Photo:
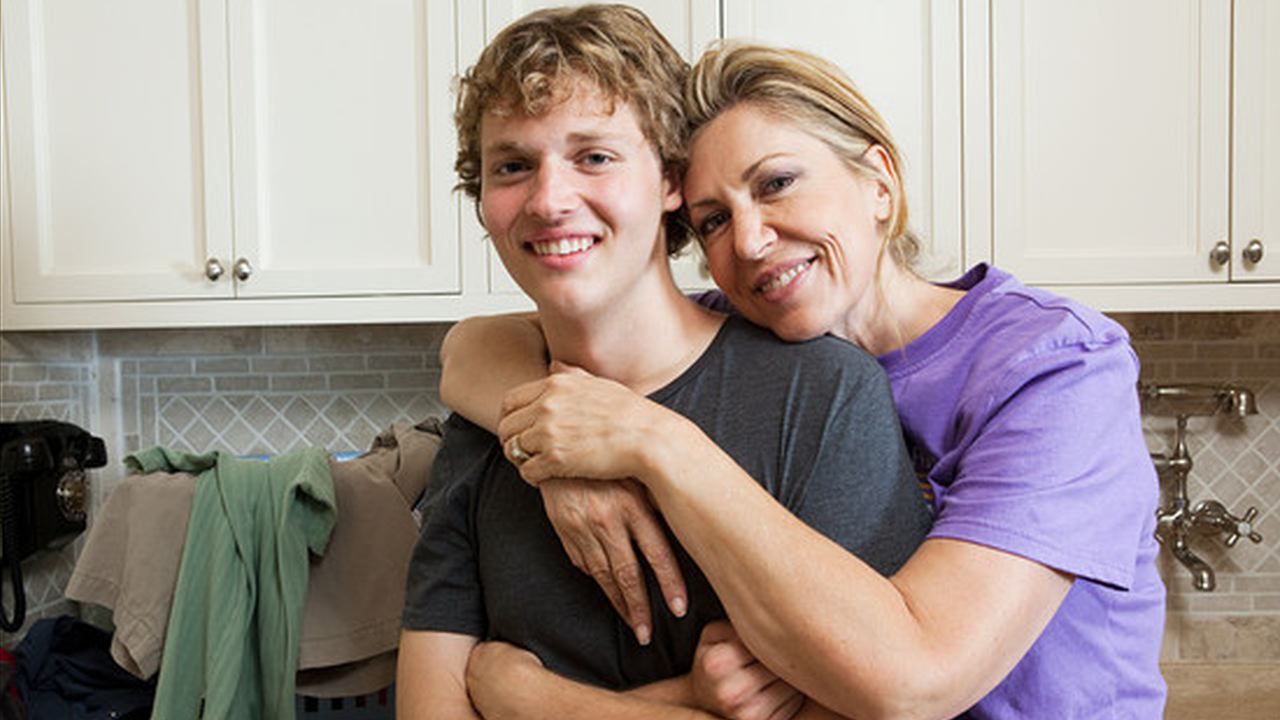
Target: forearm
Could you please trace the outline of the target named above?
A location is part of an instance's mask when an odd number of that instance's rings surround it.
[[[502,399],[506,392],[519,385],[545,377],[548,373],[545,341],[535,314],[472,317],[459,322],[450,329],[441,346],[439,356],[441,368],[440,395],[444,403],[467,419],[491,431],[496,431],[500,417]]]
[[[667,718],[675,720],[713,720],[716,716],[692,708],[687,684],[679,678],[659,682],[623,693],[606,690],[570,680],[544,668],[529,665],[503,679],[500,705],[492,714],[496,717],[514,720],[594,720],[604,717],[620,720]],[[487,705],[481,702],[481,707],[489,718]],[[498,699],[490,695],[490,703]]]
[[[689,422],[684,428],[661,427],[662,443],[651,442],[637,477],[648,486],[670,526],[714,586],[743,642],[761,662],[803,693],[852,717],[951,717],[969,707],[1006,674],[1051,616],[1061,598],[1007,604],[992,595],[1022,593],[1022,576],[975,582],[984,565],[1002,568],[994,550],[976,550],[982,556],[951,563],[953,547],[966,543],[928,541],[898,574],[890,580],[795,517]],[[990,607],[992,618],[974,617]]]

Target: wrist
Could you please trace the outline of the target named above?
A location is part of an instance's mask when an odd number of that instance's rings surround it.
[[[643,430],[633,461],[634,476],[652,492],[667,490],[672,483],[678,482],[681,468],[698,456],[695,447],[698,439],[705,437],[700,428],[686,417],[665,410],[655,414],[654,421],[642,424]]]

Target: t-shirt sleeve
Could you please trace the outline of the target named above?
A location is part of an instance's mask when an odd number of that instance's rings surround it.
[[[478,568],[473,506],[477,487],[486,474],[496,444],[491,435],[455,414],[445,424],[443,441],[435,460],[427,488],[423,525],[410,562],[402,626],[407,629],[452,632],[484,638],[488,623]]]
[[[1066,345],[1025,357],[989,384],[989,392],[966,399],[968,420],[956,428],[967,448],[957,465],[955,479],[940,500],[937,520],[931,535],[975,542],[1016,554],[1071,574],[1123,589],[1130,586],[1142,532],[1150,532],[1148,520],[1155,507],[1158,489],[1141,430],[1136,360],[1126,341]]]
[[[901,567],[924,539],[930,527],[931,515],[909,461],[889,387],[882,370],[869,356],[855,356],[855,361],[844,360],[838,373],[825,375],[817,394],[829,403],[822,412],[821,426],[804,429],[804,435],[817,438],[816,452],[800,452],[795,454],[795,466],[779,498],[797,517],[848,550],[882,574],[890,575]]]

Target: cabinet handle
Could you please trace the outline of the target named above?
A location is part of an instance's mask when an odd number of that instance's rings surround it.
[[[1264,248],[1262,242],[1256,238],[1250,241],[1242,252],[1242,257],[1247,263],[1256,264],[1260,262],[1264,255]]]
[[[218,281],[225,271],[223,266],[217,258],[209,258],[206,263],[204,275],[209,281],[213,282]]]
[[[252,266],[247,259],[241,258],[236,261],[233,269],[235,278],[240,281],[247,281],[251,276],[253,272]]]
[[[1226,265],[1230,260],[1230,245],[1225,241],[1218,241],[1210,252],[1210,259],[1215,265],[1220,267]]]

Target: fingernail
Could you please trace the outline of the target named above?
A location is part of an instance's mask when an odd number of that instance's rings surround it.
[[[640,625],[636,627],[635,631],[639,644],[646,647],[650,641],[650,628],[646,625]]]
[[[682,597],[677,596],[671,600],[671,608],[674,614],[678,617],[684,617],[687,610],[685,599]]]

